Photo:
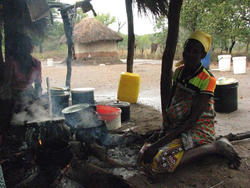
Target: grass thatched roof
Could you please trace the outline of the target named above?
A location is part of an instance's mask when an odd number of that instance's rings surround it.
[[[123,40],[122,36],[117,32],[114,31],[106,26],[101,22],[98,20],[94,18],[86,17],[87,18],[83,18],[80,22],[75,25],[73,32],[73,38],[80,43],[84,44],[96,42],[101,41],[116,41],[118,42]],[[64,43],[66,42],[66,38],[65,35],[60,39],[60,43]]]

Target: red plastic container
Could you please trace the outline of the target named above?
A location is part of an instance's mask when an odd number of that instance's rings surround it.
[[[119,116],[120,116],[121,112],[121,109],[120,108],[104,105],[97,105],[96,108],[99,118],[106,121],[107,123],[115,119]]]

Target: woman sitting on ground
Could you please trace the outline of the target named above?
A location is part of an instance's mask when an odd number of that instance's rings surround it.
[[[220,154],[224,156],[237,168],[240,166],[241,160],[231,143],[225,138],[215,141],[215,136],[214,121],[215,113],[213,107],[213,100],[214,90],[216,86],[216,79],[208,73],[206,69],[202,66],[201,59],[203,59],[209,51],[211,44],[211,36],[208,34],[200,31],[196,31],[190,35],[190,36],[185,43],[183,54],[183,64],[176,68],[173,79],[173,85],[171,95],[171,101],[163,116],[163,128],[157,140],[150,139],[144,145],[140,151],[140,162],[150,173],[161,173],[172,172],[178,167],[188,163],[194,161],[203,156],[213,154]]]

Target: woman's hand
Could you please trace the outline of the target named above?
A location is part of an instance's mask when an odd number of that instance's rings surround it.
[[[153,144],[149,146],[144,150],[144,151],[141,157],[141,161],[145,163],[145,164],[150,163],[151,163],[153,159],[158,152],[158,148],[157,144]]]
[[[158,136],[158,140],[162,138],[166,135],[166,129],[164,127],[160,132]]]

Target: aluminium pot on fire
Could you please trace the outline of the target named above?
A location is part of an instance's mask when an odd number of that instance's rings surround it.
[[[92,108],[90,108],[90,105],[86,103],[82,103],[84,104],[77,104],[67,107],[62,110],[62,112],[65,118],[65,122],[67,126],[69,126],[72,132],[74,132],[75,128],[75,125],[82,122],[86,116],[87,119],[91,118],[92,112]]]
[[[107,121],[98,119],[96,122],[96,126],[89,126],[81,124],[77,124],[75,134],[76,140],[84,142],[89,141],[93,141],[101,145],[102,145],[106,138],[107,138],[108,134],[108,130],[106,124],[106,122]]]

